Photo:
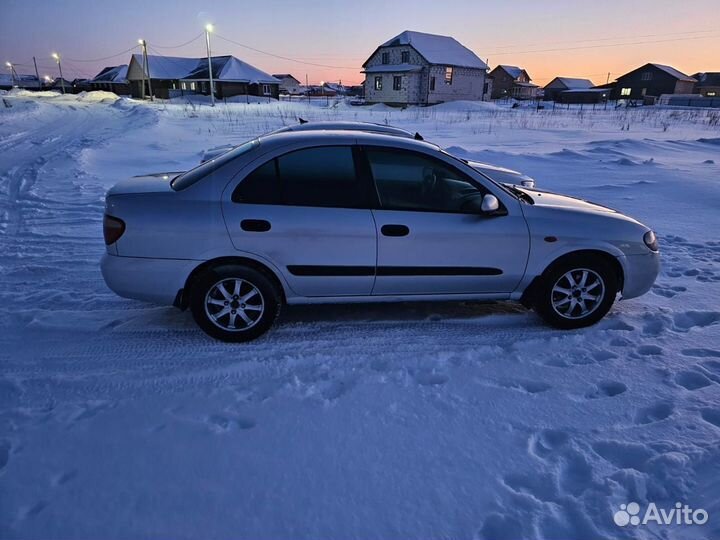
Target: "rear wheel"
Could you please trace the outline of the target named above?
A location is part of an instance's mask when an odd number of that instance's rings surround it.
[[[190,301],[191,311],[196,322],[201,329],[214,338],[229,342],[240,342],[252,340],[266,332],[272,325],[280,310],[280,294],[273,282],[262,273],[252,268],[241,266],[224,266],[206,271],[192,287]]]
[[[544,275],[537,290],[534,302],[535,311],[549,324],[558,328],[567,329],[581,328],[594,324],[604,317],[610,309],[617,294],[618,280],[614,270],[608,262],[597,256],[579,256],[568,258],[550,268]]]

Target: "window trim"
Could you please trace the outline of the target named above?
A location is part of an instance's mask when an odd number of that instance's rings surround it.
[[[375,76],[374,79],[374,90],[377,91],[382,91],[383,89],[383,76]]]
[[[390,57],[389,52],[382,52],[381,55],[381,61],[382,65],[389,65],[390,63]]]
[[[251,169],[244,173],[239,173],[242,177],[233,188],[230,199],[232,203],[257,206],[293,207],[300,208],[366,210],[377,208],[380,203],[372,181],[371,174],[365,170],[365,166],[360,155],[360,150],[357,144],[353,143],[336,144],[320,144],[287,150],[282,150],[271,157],[264,156],[251,164]],[[241,200],[239,192],[243,182],[256,171],[270,162],[274,162],[275,175],[279,180],[282,198],[285,191],[283,180],[280,175],[278,159],[286,155],[296,152],[320,148],[339,148],[350,148],[353,162],[356,179],[360,185],[360,189],[365,192],[365,201],[357,206],[332,206],[291,204],[283,201],[271,203],[255,203]]]
[[[393,76],[393,91],[402,91],[402,76]]]
[[[372,209],[402,212],[435,213],[440,214],[465,215],[481,216],[474,212],[468,212],[448,210],[409,208],[403,208],[387,207],[382,204],[378,186],[372,174],[372,169],[369,156],[366,150],[377,150],[392,154],[405,153],[416,155],[441,165],[455,172],[460,179],[469,183],[478,189],[482,193],[487,194],[491,194],[497,197],[500,205],[500,209],[507,212],[507,208],[500,197],[499,197],[490,189],[482,183],[476,180],[455,165],[447,162],[440,158],[420,151],[398,147],[384,146],[369,144],[358,145],[361,151],[361,156],[365,163],[365,168],[371,182],[376,199],[376,206]],[[490,179],[490,181],[494,186],[496,183]]]
[[[401,51],[401,63],[410,63],[410,51]]]

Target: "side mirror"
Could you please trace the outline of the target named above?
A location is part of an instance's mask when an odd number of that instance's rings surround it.
[[[482,200],[481,207],[481,211],[486,214],[491,214],[496,212],[499,210],[500,206],[498,199],[494,195],[490,194],[486,194]]]

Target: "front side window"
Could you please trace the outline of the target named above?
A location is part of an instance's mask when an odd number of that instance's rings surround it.
[[[382,91],[383,83],[382,76],[376,76],[374,80],[374,89],[378,91]]]
[[[450,85],[452,85],[453,79],[453,67],[449,66],[445,68],[445,84]]]
[[[383,53],[382,54],[382,64],[386,64],[385,65],[389,64],[389,53],[385,52]]]
[[[401,54],[401,63],[409,63],[410,61],[410,55],[409,51],[403,51]]]
[[[272,204],[298,206],[352,208],[368,207],[368,191],[365,184],[357,177],[352,148],[347,146],[317,147],[294,151],[271,160],[257,168],[241,181],[232,196],[232,201],[250,204]]]
[[[394,76],[393,79],[393,90],[396,91],[400,91],[402,86],[402,77],[400,76]]]
[[[479,204],[486,191],[474,183],[461,172],[441,161],[419,153],[395,149],[365,148],[382,209],[460,213],[471,212],[470,206]]]

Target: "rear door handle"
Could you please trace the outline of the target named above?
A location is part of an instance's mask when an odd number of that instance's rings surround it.
[[[393,237],[400,237],[409,235],[410,230],[407,226],[398,224],[386,224],[381,227],[381,232],[384,236]]]
[[[242,230],[249,232],[268,232],[271,228],[271,223],[268,221],[260,219],[243,219],[240,224]]]

